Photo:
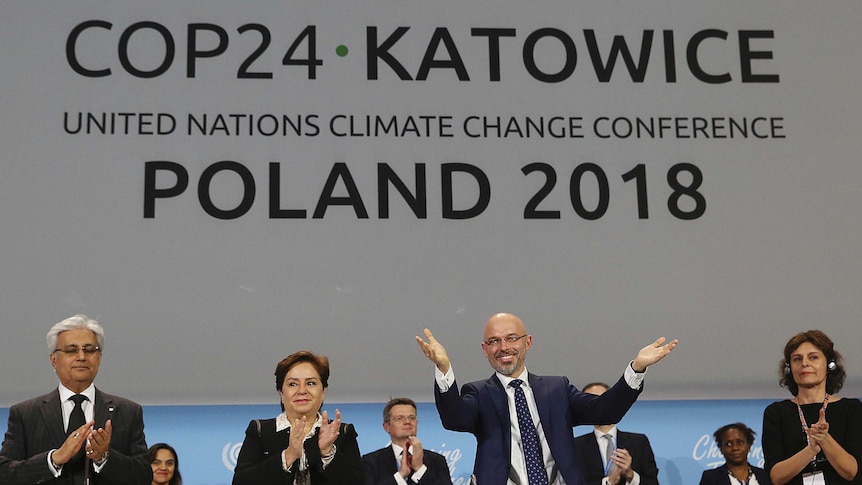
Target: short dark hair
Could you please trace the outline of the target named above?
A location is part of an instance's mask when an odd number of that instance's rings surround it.
[[[784,356],[779,365],[779,386],[788,388],[792,395],[796,396],[798,392],[798,385],[793,378],[792,374],[786,371],[789,367],[791,354],[803,343],[808,342],[818,348],[824,355],[828,362],[834,362],[836,366],[835,370],[827,370],[826,391],[830,395],[839,392],[843,386],[846,376],[843,359],[840,353],[835,350],[833,341],[823,332],[819,330],[808,330],[797,334],[788,341],[784,348]]]
[[[416,404],[412,399],[404,397],[397,398],[392,398],[388,401],[383,410],[383,422],[389,422],[391,410],[394,406],[399,405],[408,405],[412,406],[415,410],[417,409]]]
[[[156,458],[157,452],[162,449],[168,450],[173,455],[175,466],[173,476],[169,482],[169,485],[182,485],[182,480],[180,472],[178,456],[175,449],[171,446],[165,443],[158,443],[151,446],[148,450],[148,455],[151,464]]]
[[[281,392],[286,375],[292,367],[298,364],[307,362],[312,365],[319,376],[324,389],[328,388],[328,381],[330,374],[329,360],[326,356],[318,355],[306,350],[302,350],[289,355],[280,361],[277,365],[274,374],[276,378],[276,389]],[[284,406],[282,402],[281,407],[284,412]]]
[[[719,448],[721,448],[724,435],[731,429],[736,429],[743,433],[749,445],[754,443],[756,433],[746,425],[740,422],[735,422],[737,423],[728,424],[721,427],[714,432],[715,441]]]

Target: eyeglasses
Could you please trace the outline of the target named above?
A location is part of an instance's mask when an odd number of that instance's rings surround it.
[[[401,415],[397,416],[393,416],[389,418],[389,421],[392,421],[400,423],[401,422],[408,421],[413,422],[417,421],[417,416],[415,415]]]
[[[61,348],[54,349],[54,353],[61,352],[65,354],[70,356],[74,355],[77,356],[82,350],[86,356],[92,355],[101,350],[99,346],[87,345],[81,347],[74,345]]]
[[[515,343],[519,340],[527,336],[526,334],[519,336],[512,335],[500,338],[496,337],[490,338],[482,343],[490,347],[495,347],[500,346],[503,341],[504,341],[511,345]]]

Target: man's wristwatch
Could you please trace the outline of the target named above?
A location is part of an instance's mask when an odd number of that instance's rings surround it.
[[[107,461],[109,452],[106,450],[102,457],[97,460],[93,460],[94,465],[99,466],[101,466]]]

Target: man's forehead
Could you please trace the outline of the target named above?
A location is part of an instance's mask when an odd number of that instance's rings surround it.
[[[95,343],[97,339],[95,334],[91,331],[86,329],[73,329],[61,332],[58,336],[58,343],[76,343],[80,342],[85,343]]]

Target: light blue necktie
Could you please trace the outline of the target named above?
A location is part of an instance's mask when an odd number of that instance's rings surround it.
[[[606,458],[607,460],[605,466],[605,475],[608,476],[614,465],[612,459],[613,453],[615,448],[612,435],[608,434],[604,434],[603,438],[607,440],[606,449]]]

